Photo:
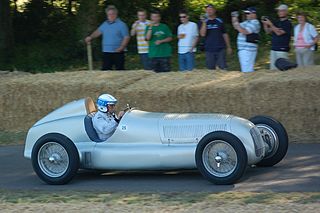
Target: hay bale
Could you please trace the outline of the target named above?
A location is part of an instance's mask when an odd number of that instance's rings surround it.
[[[254,73],[226,72],[210,72],[203,70],[185,73],[175,72],[157,74],[152,72],[141,71],[119,72],[103,72],[99,71],[93,72],[69,72],[20,76],[13,76],[0,79],[0,111],[3,116],[0,126],[0,130],[26,130],[41,117],[56,108],[72,100],[88,96],[95,98],[104,91],[113,94],[120,100],[119,104],[120,108],[127,103],[146,111],[163,112],[216,112],[234,114],[247,118],[259,114],[270,115],[283,122],[288,131],[291,141],[307,142],[311,141],[315,142],[320,139],[320,134],[318,130],[320,126],[320,101],[318,97],[320,86],[320,67],[314,67],[307,70],[293,70],[286,72],[259,71]]]

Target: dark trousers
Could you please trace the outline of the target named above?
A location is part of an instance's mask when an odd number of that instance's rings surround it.
[[[226,58],[226,51],[227,50],[223,49],[218,52],[206,52],[206,64],[207,68],[211,70],[215,70],[216,68],[217,65],[220,69],[225,70],[227,69]]]
[[[143,66],[144,70],[151,70],[151,64],[150,60],[148,56],[148,53],[143,53],[139,54],[140,56],[140,60]]]
[[[152,58],[151,61],[152,65],[152,69],[156,72],[169,72],[171,69],[170,62],[170,58],[168,57],[158,57],[156,58]]]
[[[102,70],[113,70],[113,66],[115,66],[115,69],[118,70],[125,70],[124,64],[125,62],[125,56],[124,52],[116,53],[112,53],[104,52],[103,55],[103,61]]]

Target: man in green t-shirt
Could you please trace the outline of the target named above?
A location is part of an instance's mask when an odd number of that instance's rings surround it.
[[[146,39],[149,43],[149,57],[151,60],[152,65],[152,69],[156,72],[169,72],[171,68],[170,67],[170,58],[172,54],[172,49],[170,43],[172,40],[172,34],[170,30],[166,24],[164,24],[160,23],[161,19],[161,17],[160,12],[156,11],[155,11],[151,13],[151,23],[146,29]]]

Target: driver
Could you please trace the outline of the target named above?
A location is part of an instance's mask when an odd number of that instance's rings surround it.
[[[100,95],[97,101],[98,112],[96,113],[92,119],[94,129],[95,129],[98,135],[101,140],[106,140],[113,134],[117,127],[120,120],[123,116],[124,115],[124,111],[120,111],[117,117],[115,114],[115,106],[117,102],[116,98],[109,94],[103,94],[101,95]]]

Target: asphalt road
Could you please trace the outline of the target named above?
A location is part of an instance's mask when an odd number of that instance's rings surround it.
[[[239,183],[233,185],[221,186],[213,185],[206,180],[196,171],[158,172],[112,172],[101,174],[96,174],[92,172],[80,172],[73,181],[66,185],[58,186],[47,185],[40,180],[33,171],[30,161],[23,158],[23,146],[14,146],[0,147],[0,190],[32,190],[55,191],[98,191],[121,192],[203,192],[244,191],[267,192],[320,192],[320,144],[291,144],[287,155],[284,160],[274,167],[268,168],[248,168],[244,176]]]

